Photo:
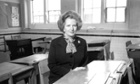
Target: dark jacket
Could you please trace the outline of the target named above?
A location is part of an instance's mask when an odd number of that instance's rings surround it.
[[[72,69],[76,68],[77,67],[81,67],[86,65],[87,63],[87,55],[86,57],[87,49],[87,45],[85,40],[79,37],[75,37],[74,45],[76,46],[77,52],[73,53],[75,54],[70,53],[66,53],[66,49],[67,43],[64,38],[65,37],[61,36],[57,38],[56,38],[53,40],[52,40],[49,52],[48,63],[48,67],[50,68],[50,72],[49,81],[50,84],[56,81],[60,78],[66,74]]]

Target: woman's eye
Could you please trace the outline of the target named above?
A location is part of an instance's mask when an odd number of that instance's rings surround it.
[[[70,27],[70,25],[67,25],[67,27]]]
[[[76,27],[76,25],[73,25],[73,27]]]

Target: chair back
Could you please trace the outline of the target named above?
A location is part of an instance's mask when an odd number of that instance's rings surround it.
[[[104,58],[105,60],[109,60],[110,58],[110,41],[107,43],[106,44],[104,47]]]
[[[131,44],[133,43],[129,40],[129,41],[126,42],[126,47],[127,47]],[[126,48],[127,53],[129,51],[131,50]]]
[[[33,54],[32,43],[31,39],[23,39],[19,40],[10,40],[6,41],[7,44],[11,53],[11,57],[10,55],[11,59],[11,60],[24,57],[28,56]]]
[[[42,45],[45,45],[41,47],[43,47],[43,49],[42,53],[47,53],[45,52],[49,51],[51,40],[52,42],[52,38],[50,37],[44,39],[44,44]]]
[[[131,44],[133,43],[129,40],[129,41],[126,42],[126,47],[130,45]]]
[[[114,52],[110,52],[110,60],[114,60]]]
[[[53,39],[50,37],[42,37],[42,39],[40,38],[32,41],[34,50],[34,53],[45,53],[49,50],[51,41]]]

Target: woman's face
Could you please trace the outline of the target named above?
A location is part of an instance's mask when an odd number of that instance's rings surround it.
[[[77,23],[75,19],[71,18],[67,18],[65,21],[64,26],[64,32],[66,35],[71,37],[74,36],[77,30]]]

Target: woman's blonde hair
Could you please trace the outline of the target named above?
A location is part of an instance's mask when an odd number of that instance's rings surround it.
[[[66,12],[60,16],[58,21],[57,24],[61,32],[62,31],[63,32],[65,20],[68,18],[71,18],[76,20],[77,24],[77,30],[80,30],[82,26],[82,21],[80,16],[75,12],[71,10]]]

